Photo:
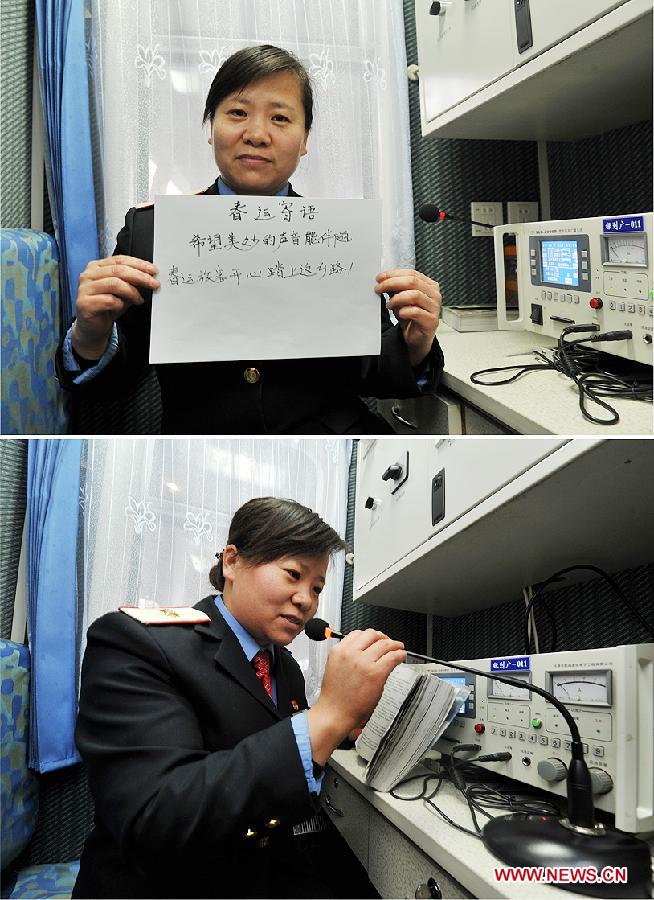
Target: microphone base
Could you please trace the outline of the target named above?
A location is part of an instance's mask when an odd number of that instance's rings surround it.
[[[507,865],[518,867],[570,867],[593,868],[600,874],[606,866],[627,867],[627,884],[591,883],[563,883],[552,881],[552,885],[564,890],[596,897],[612,897],[647,898],[651,897],[652,879],[650,851],[646,843],[630,834],[610,829],[601,829],[593,833],[586,829],[579,831],[557,817],[544,815],[515,814],[495,818],[486,823],[482,833],[484,844],[491,853]]]

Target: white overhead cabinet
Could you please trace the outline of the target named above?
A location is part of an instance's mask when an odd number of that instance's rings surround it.
[[[452,616],[516,599],[523,587],[544,579],[556,570],[572,564],[589,563],[614,571],[651,561],[654,518],[654,442],[643,440],[520,438],[492,439],[361,440],[357,469],[355,528],[354,599],[376,605]]]
[[[509,4],[503,0],[477,3],[462,2],[443,3],[441,15],[429,14],[433,4],[430,0],[416,0],[416,21],[420,74],[420,88],[423,116],[423,135],[427,125],[513,68],[513,39]]]
[[[440,137],[549,140],[577,139],[652,117],[652,0],[451,0],[437,4],[431,0],[416,0],[415,9],[419,61],[422,133]]]
[[[408,441],[384,440],[361,440],[360,445],[357,478],[356,513],[355,517],[356,547],[355,585],[358,590],[392,566],[480,502],[564,443],[563,439],[524,440],[503,440],[499,443],[493,439],[462,441],[449,438]]]

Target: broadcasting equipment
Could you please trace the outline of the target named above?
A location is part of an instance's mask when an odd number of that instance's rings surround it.
[[[634,833],[654,832],[654,643],[523,656],[458,661],[463,665],[510,676],[525,683],[522,688],[434,665],[429,668],[452,683],[466,683],[471,689],[470,696],[437,744],[439,751],[449,752],[454,743],[477,743],[483,754],[510,751],[512,758],[506,762],[478,763],[489,769],[565,797],[570,735],[562,715],[529,687],[533,684],[546,689],[569,708],[578,726],[591,776],[595,807],[615,816],[615,828]]]
[[[501,330],[528,330],[558,339],[564,328],[573,325],[596,325],[599,332],[628,332],[626,339],[592,343],[593,347],[628,360],[652,365],[653,359],[654,293],[651,243],[653,227],[652,213],[581,219],[537,222],[499,226],[494,229],[498,323]],[[508,318],[507,310],[517,299],[518,318]]]

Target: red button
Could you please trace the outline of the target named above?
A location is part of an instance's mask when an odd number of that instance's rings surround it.
[[[485,725],[480,723],[477,723],[474,727],[475,732],[478,734],[483,734],[485,731]]]
[[[592,298],[590,301],[590,307],[596,310],[603,308],[603,301],[599,298]]]

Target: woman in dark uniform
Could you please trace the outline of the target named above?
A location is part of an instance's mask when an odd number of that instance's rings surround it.
[[[156,366],[163,407],[162,433],[208,434],[231,433],[308,433],[357,434],[390,431],[383,421],[370,413],[360,397],[410,397],[436,388],[444,361],[436,337],[441,300],[438,284],[415,270],[397,269],[378,274],[375,289],[379,295],[382,341],[380,356],[171,364]],[[204,119],[211,123],[211,142],[220,176],[203,194],[297,195],[288,181],[306,150],[313,117],[313,99],[308,73],[291,53],[265,44],[236,52],[220,67],[207,96]],[[154,210],[152,203],[129,211],[112,257],[91,262],[81,275],[76,303],[77,317],[58,351],[57,369],[61,383],[89,403],[95,398],[120,396],[121,389],[137,382],[147,368],[152,291],[160,285],[152,262]],[[392,310],[400,324],[393,327],[387,310]]]
[[[316,832],[322,769],[334,749],[360,730],[378,701],[389,673],[406,658],[403,645],[372,629],[348,634],[330,653],[318,701],[308,710],[302,673],[286,647],[315,614],[331,555],[345,546],[337,533],[310,510],[293,501],[259,497],[246,503],[234,516],[226,546],[210,576],[219,593],[205,598],[193,607],[150,611],[130,607],[101,617],[90,627],[84,661],[76,741],[85,763],[95,804],[95,828],[86,842],[74,897],[376,897],[361,867],[330,824]]]

